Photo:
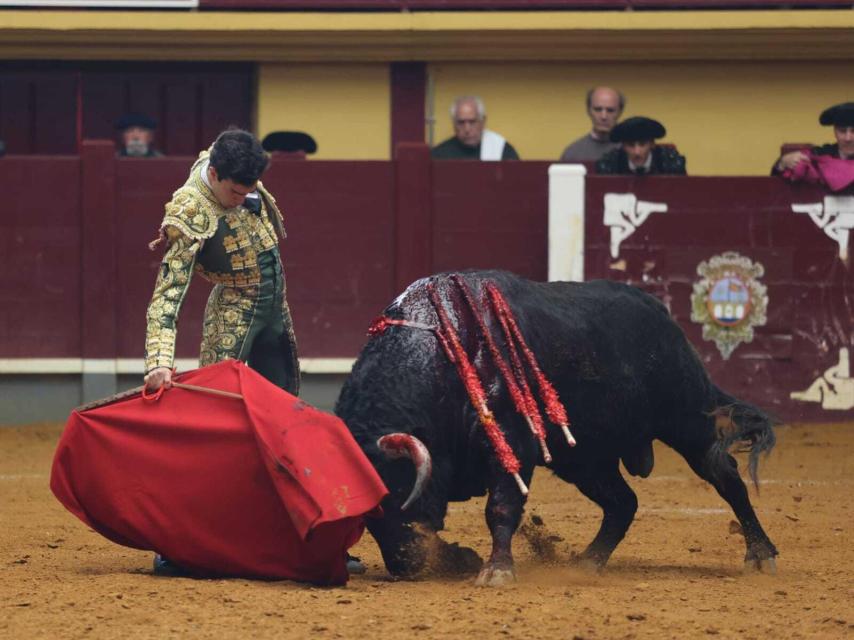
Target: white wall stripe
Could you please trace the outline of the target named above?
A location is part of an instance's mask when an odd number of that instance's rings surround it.
[[[579,164],[554,164],[549,167],[548,253],[548,281],[584,281],[584,231],[585,209],[585,184],[586,168]]]
[[[134,358],[120,359],[43,358],[0,358],[0,375],[90,374],[127,375],[143,374],[143,360]],[[299,363],[303,372],[311,374],[349,374],[355,359],[351,358],[302,358]],[[198,367],[198,359],[177,359],[176,364],[178,371],[187,371]]]

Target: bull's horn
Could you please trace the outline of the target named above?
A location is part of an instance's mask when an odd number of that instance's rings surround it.
[[[430,454],[425,445],[417,438],[409,434],[401,433],[393,433],[385,435],[378,439],[377,444],[380,450],[389,458],[408,458],[412,460],[416,469],[416,479],[412,491],[400,509],[405,511],[422,493],[432,471],[432,462]]]

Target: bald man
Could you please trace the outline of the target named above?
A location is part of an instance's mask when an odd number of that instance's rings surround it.
[[[606,153],[620,146],[609,139],[610,133],[619,120],[625,106],[626,100],[622,93],[615,89],[608,87],[596,87],[588,91],[586,99],[587,112],[592,124],[591,131],[569,145],[563,152],[560,158],[560,162],[594,162],[598,160]]]

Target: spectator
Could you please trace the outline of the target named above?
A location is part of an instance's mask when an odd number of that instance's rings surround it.
[[[485,106],[481,98],[470,96],[457,98],[450,109],[455,135],[432,149],[431,154],[434,159],[464,159],[493,161],[502,160],[518,160],[519,156],[511,144],[501,135],[485,128],[486,118]]]
[[[121,132],[121,145],[117,153],[120,157],[159,157],[164,155],[153,147],[153,143],[156,120],[145,115],[137,113],[130,113],[121,117],[116,123],[116,129]]]
[[[560,158],[560,162],[572,162],[597,161],[607,152],[619,146],[611,141],[609,135],[619,119],[624,109],[626,101],[622,93],[609,87],[596,87],[588,91],[586,99],[587,111],[593,127],[590,132],[572,143],[565,148]]]
[[[820,124],[824,126],[833,126],[836,144],[828,144],[812,147],[809,151],[812,156],[831,156],[837,158],[850,160],[854,159],[854,101],[836,105],[824,110],[821,114],[819,120]],[[772,175],[776,175],[793,168],[802,162],[810,160],[806,150],[797,150],[782,155],[778,160],[772,170]]]
[[[666,136],[666,130],[660,122],[646,117],[633,117],[625,120],[614,127],[609,135],[612,142],[621,143],[621,147],[608,152],[597,162],[596,169],[598,174],[651,175],[659,174],[686,175],[686,159],[671,146],[657,146],[654,140]]]

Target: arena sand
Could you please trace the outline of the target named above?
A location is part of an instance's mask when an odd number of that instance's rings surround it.
[[[151,554],[116,546],[89,530],[61,507],[48,489],[50,463],[61,425],[0,428],[0,603],[0,638],[366,638],[373,640],[428,638],[544,638],[555,639],[668,638],[854,638],[854,502],[854,424],[781,427],[777,449],[760,466],[761,494],[750,493],[761,521],[780,551],[777,576],[742,574],[743,542],[728,506],[670,450],[656,444],[656,467],[650,479],[629,479],[641,502],[637,519],[602,575],[590,574],[572,567],[571,558],[589,542],[598,526],[601,513],[576,490],[539,469],[527,510],[528,539],[518,534],[514,546],[519,582],[500,589],[475,588],[472,578],[435,578],[412,581],[391,581],[382,566],[377,548],[367,534],[354,550],[366,561],[368,572],[341,588],[319,588],[288,582],[156,578],[151,573]],[[489,553],[489,538],[483,516],[484,500],[451,504],[444,538]]]

